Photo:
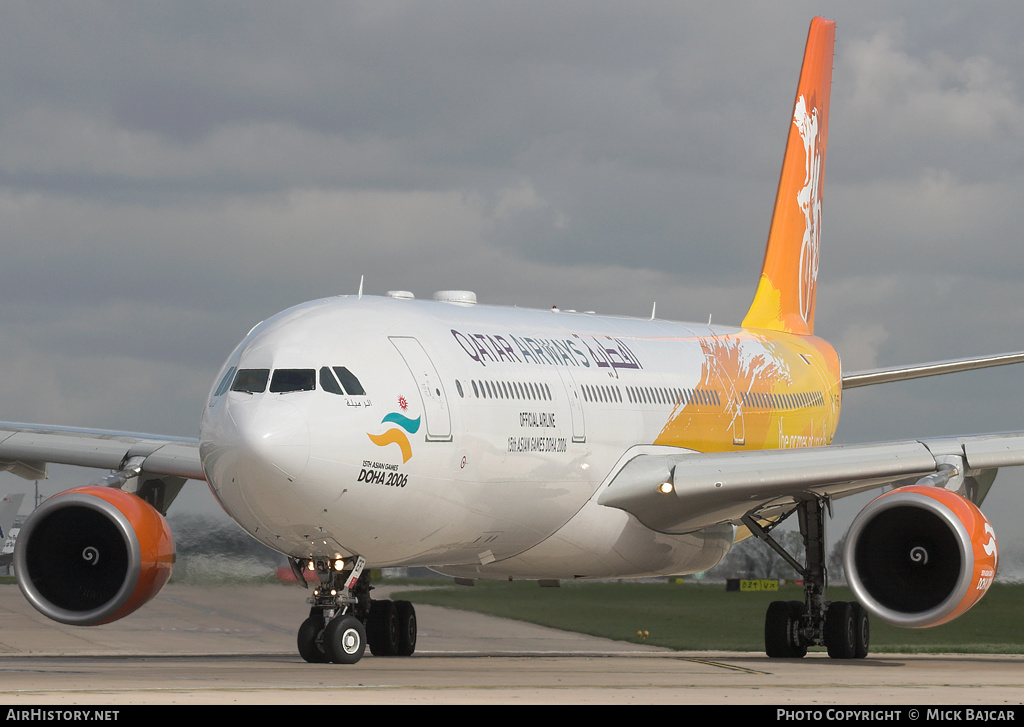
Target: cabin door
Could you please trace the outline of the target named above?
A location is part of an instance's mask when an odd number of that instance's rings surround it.
[[[452,441],[452,434],[450,413],[443,383],[428,355],[418,340],[414,338],[393,336],[390,340],[402,356],[414,379],[422,402],[426,428],[426,441]]]

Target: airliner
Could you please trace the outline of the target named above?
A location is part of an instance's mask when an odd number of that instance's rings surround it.
[[[14,526],[24,495],[20,493],[3,497],[0,501],[0,567],[10,565],[13,561],[13,552],[15,539],[19,529]]]
[[[368,649],[377,657],[414,654],[418,623],[411,603],[371,598],[370,568],[421,565],[463,581],[510,578],[549,581],[689,574],[708,570],[744,537],[758,537],[796,566],[804,581],[805,600],[772,602],[765,616],[765,650],[770,657],[795,658],[820,645],[835,659],[862,659],[869,650],[869,614],[888,623],[919,629],[953,620],[979,600],[995,578],[998,556],[996,536],[980,508],[999,467],[1024,465],[1024,432],[833,446],[845,389],[1023,361],[1023,352],[844,374],[836,350],[813,333],[835,23],[818,18],[811,22],[762,269],[749,311],[739,327],[484,305],[471,290],[447,290],[425,301],[406,291],[338,296],[300,304],[256,325],[227,358],[204,403],[197,439],[14,423],[0,425],[0,464],[16,474],[34,479],[50,462],[108,469],[112,474],[49,498],[23,524],[14,557],[20,589],[37,610],[58,622],[87,626],[118,620],[149,601],[171,577],[175,547],[163,516],[187,480],[204,480],[225,511],[252,537],[286,555],[300,585],[312,580],[308,616],[297,628],[297,651],[306,662],[356,664]],[[846,538],[845,570],[856,601],[829,601],[823,528],[833,499],[880,488],[883,493],[859,513]],[[807,552],[798,561],[771,535],[775,527],[795,513]]]

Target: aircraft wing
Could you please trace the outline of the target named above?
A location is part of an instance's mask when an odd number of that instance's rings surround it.
[[[951,489],[958,489],[977,505],[983,500],[999,467],[1024,464],[1024,432],[792,449],[703,454],[679,451],[669,447],[649,448],[626,461],[597,494],[597,503],[630,512],[647,527],[665,533],[685,533],[723,522],[741,523],[744,516],[767,520],[788,512],[800,501],[819,497],[837,498],[888,485],[903,486],[931,476],[930,484],[946,484]]]
[[[0,422],[0,468],[28,479],[40,479],[46,477],[46,463],[64,464],[112,470],[122,470],[131,462],[148,475],[187,479],[206,480],[200,461],[198,440],[185,438],[101,430]]]

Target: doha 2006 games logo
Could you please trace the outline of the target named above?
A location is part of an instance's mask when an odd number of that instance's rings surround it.
[[[419,416],[413,420],[403,413],[408,409],[407,399],[403,396],[398,399],[399,408],[403,411],[389,413],[382,419],[381,424],[390,424],[395,425],[380,434],[367,433],[370,440],[377,446],[384,447],[394,444],[398,445],[401,451],[404,464],[412,457],[412,449],[408,434],[414,434],[419,430],[421,420]]]

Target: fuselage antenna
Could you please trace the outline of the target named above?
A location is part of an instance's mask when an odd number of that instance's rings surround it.
[[[363,285],[364,277],[365,276],[361,275],[358,293],[358,298],[356,298],[361,300],[361,299],[363,292]]]
[[[656,305],[656,301],[655,300],[652,307],[652,311],[651,320],[653,321],[655,318]]]

